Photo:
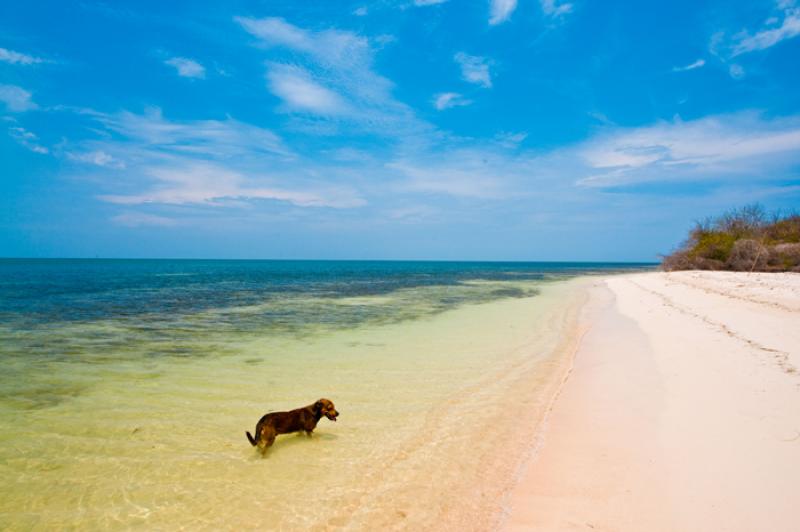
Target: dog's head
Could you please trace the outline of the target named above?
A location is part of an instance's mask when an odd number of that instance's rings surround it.
[[[323,398],[317,401],[314,406],[315,410],[326,417],[330,420],[335,422],[339,414],[334,405],[332,401]]]

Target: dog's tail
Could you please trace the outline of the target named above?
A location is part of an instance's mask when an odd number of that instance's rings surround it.
[[[248,439],[252,446],[256,446],[257,444],[256,440],[254,438],[249,432],[250,431],[246,431],[246,435]]]

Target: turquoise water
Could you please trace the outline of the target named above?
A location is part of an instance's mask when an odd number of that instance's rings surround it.
[[[322,528],[431,527],[433,522],[485,524],[496,510],[501,487],[512,476],[515,460],[495,458],[498,447],[515,448],[504,456],[518,456],[546,403],[580,299],[580,276],[642,266],[607,264],[438,263],[417,262],[2,260],[0,264],[0,469],[0,520],[7,528],[234,528],[269,522],[268,529]],[[266,458],[256,455],[243,436],[264,412],[300,407],[324,396],[333,400],[342,414],[337,424],[322,421],[313,439],[281,436]],[[530,426],[518,428],[520,411],[530,416]]]

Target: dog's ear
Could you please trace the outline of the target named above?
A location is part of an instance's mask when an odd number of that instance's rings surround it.
[[[318,400],[313,406],[313,408],[315,412],[319,412],[321,411],[323,407],[323,403],[322,400]]]

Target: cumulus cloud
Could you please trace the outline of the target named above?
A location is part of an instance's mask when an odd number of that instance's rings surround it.
[[[517,6],[517,0],[490,0],[490,4],[489,8],[490,12],[489,25],[497,25],[502,23],[509,19]]]
[[[470,105],[472,102],[461,95],[453,92],[448,92],[444,93],[440,93],[434,96],[434,107],[438,110],[443,110],[458,106],[463,106]]]
[[[0,61],[12,64],[30,65],[44,62],[43,59],[26,54],[4,48],[0,48]]]
[[[22,112],[39,108],[32,100],[32,94],[28,91],[16,85],[10,85],[0,84],[0,102],[4,103],[8,111],[13,112]]]
[[[204,79],[206,76],[206,70],[204,66],[192,59],[181,57],[174,57],[164,61],[164,63],[175,68],[179,76],[197,79]]]
[[[479,85],[485,88],[490,88],[492,85],[489,63],[487,59],[483,57],[470,55],[460,52],[454,55],[455,61],[460,65],[462,77],[465,81]]]

